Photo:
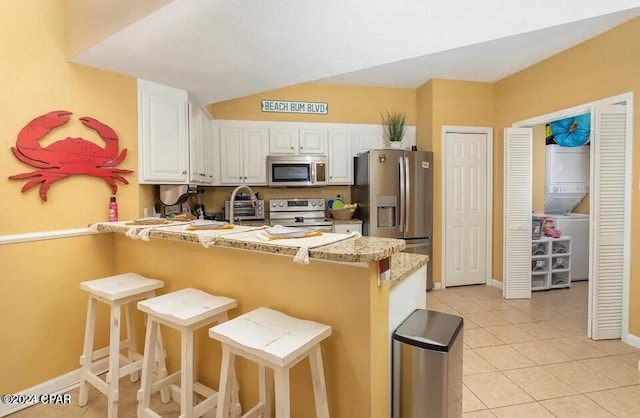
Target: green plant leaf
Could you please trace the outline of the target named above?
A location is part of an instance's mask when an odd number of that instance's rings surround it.
[[[382,120],[384,136],[384,139],[389,142],[398,142],[402,140],[405,133],[405,129],[406,113],[397,111],[391,111],[387,110],[384,114],[380,113]]]

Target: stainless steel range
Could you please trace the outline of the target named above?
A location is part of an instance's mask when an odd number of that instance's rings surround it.
[[[293,227],[307,227],[322,231],[332,232],[333,228],[333,221],[325,219],[325,199],[299,199],[273,199],[269,201],[269,222],[271,226],[278,225]]]

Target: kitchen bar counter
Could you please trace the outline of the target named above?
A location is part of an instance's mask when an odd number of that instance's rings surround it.
[[[267,307],[298,318],[319,322],[330,326],[333,334],[321,343],[330,416],[334,418],[388,418],[391,398],[390,334],[412,310],[426,307],[426,256],[399,253],[406,246],[403,240],[362,237],[348,239],[308,250],[311,263],[305,266],[291,261],[297,249],[265,243],[235,240],[221,235],[211,247],[183,244],[200,242],[195,234],[158,227],[150,232],[148,241],[128,238],[124,233],[129,229],[120,222],[95,224],[99,232],[112,232],[111,248],[106,248],[107,256],[113,264],[113,274],[132,272],[164,281],[163,294],[190,287],[236,299],[239,305],[228,313],[231,319],[260,307]],[[291,369],[292,416],[303,417],[314,416],[312,375],[307,364]],[[203,337],[196,346],[196,356],[205,360],[198,365],[199,381],[214,388],[219,381],[220,347],[215,341]],[[258,374],[255,366],[239,358],[236,365],[242,405],[254,405],[258,400]],[[175,371],[180,363],[180,346],[178,333],[163,333],[169,373]],[[390,281],[380,281],[377,261],[390,256]],[[277,257],[283,253],[289,257]]]
[[[405,248],[405,241],[396,239],[367,237],[351,238],[321,247],[311,248],[309,252],[309,258],[329,261],[346,262],[368,262],[381,260],[399,252]],[[277,254],[296,256],[297,248],[283,246],[268,242],[260,243],[246,242],[233,239],[233,233],[227,236],[218,238],[215,245],[222,247],[233,248]],[[193,234],[166,230],[161,225],[150,232],[149,238],[198,243],[198,237]],[[97,225],[98,232],[106,232],[125,233],[129,228],[113,224],[102,223]],[[249,226],[243,222],[242,226]]]
[[[414,272],[426,264],[429,260],[429,256],[420,254],[406,253],[396,253],[391,258],[391,269],[390,288],[393,288],[407,278]]]

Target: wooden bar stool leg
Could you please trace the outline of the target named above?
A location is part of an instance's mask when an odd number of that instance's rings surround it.
[[[193,351],[194,346],[193,341],[194,334],[192,330],[183,329],[181,333],[181,413],[180,418],[192,418],[193,414],[194,392],[193,393],[194,383],[194,374]]]
[[[328,404],[325,384],[323,364],[320,346],[318,345],[309,355],[314,392],[316,415],[317,418],[329,418]]]
[[[127,306],[126,318],[127,322],[127,335],[128,347],[127,354],[128,358],[131,362],[135,361],[134,355],[138,352],[137,349],[136,333],[135,332],[134,303],[128,303]],[[132,383],[137,382],[139,376],[139,372],[135,371],[130,374],[130,380]]]
[[[121,304],[115,303],[111,308],[110,335],[109,362],[109,373],[110,379],[108,393],[108,418],[117,418],[117,414],[119,394],[119,364],[120,344]]]
[[[86,379],[86,373],[89,372],[93,357],[93,343],[94,339],[97,310],[97,301],[95,301],[93,297],[89,296],[88,301],[87,315],[85,327],[85,335],[82,355],[80,359],[81,371],[79,393],[79,406],[85,406],[88,402],[88,383]]]
[[[264,406],[263,414],[263,418],[271,418],[272,414],[271,415],[272,382],[272,377],[269,369],[265,366],[261,364],[259,367],[259,400]]]
[[[290,413],[290,393],[289,370],[286,368],[277,368],[275,371],[275,398],[276,418],[291,418]]]
[[[144,417],[144,412],[150,405],[151,393],[153,381],[153,360],[156,353],[157,344],[152,343],[152,341],[156,341],[160,325],[149,317],[147,323],[143,364],[141,375],[141,385],[137,395],[138,403],[138,410],[137,417]]]
[[[235,360],[235,354],[230,352],[229,347],[223,344],[222,347],[222,363],[219,387],[216,418],[227,418],[230,413],[230,406],[228,400],[230,396],[230,393],[233,389],[233,377],[234,373],[233,371]]]
[[[161,379],[169,375],[166,367],[165,354],[161,333],[161,330],[159,324],[157,326],[157,332],[155,358],[156,370],[157,376]],[[167,404],[171,401],[170,391],[169,387],[165,387],[160,390],[162,404]]]

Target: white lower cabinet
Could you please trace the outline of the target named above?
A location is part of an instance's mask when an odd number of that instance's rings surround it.
[[[555,238],[545,237],[538,240],[533,240],[531,250],[531,291],[559,288],[568,288],[571,284],[571,237],[564,236],[560,238]]]
[[[333,228],[333,232],[336,233],[349,234],[347,233],[355,232],[362,233],[362,223],[340,223],[338,224],[334,223]]]
[[[267,175],[266,158],[269,152],[269,132],[267,128],[219,127],[220,155],[220,185],[238,185],[242,184],[255,185],[267,185]]]

